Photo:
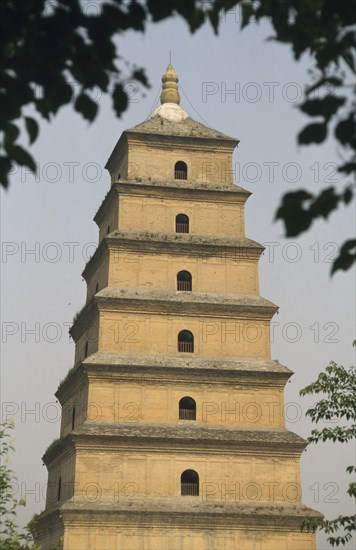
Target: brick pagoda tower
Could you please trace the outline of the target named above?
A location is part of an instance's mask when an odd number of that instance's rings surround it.
[[[277,307],[259,295],[258,260],[264,247],[244,237],[244,205],[250,193],[232,183],[232,153],[239,142],[191,119],[179,105],[178,79],[171,64],[164,75],[160,106],[147,121],[123,132],[108,161],[112,185],[94,219],[99,228],[99,246],[82,273],[87,283],[87,302],[75,320],[70,332],[75,342],[75,363],[56,393],[63,410],[60,438],[47,450],[43,458],[49,472],[46,509],[41,516],[39,542],[44,550],[55,547],[67,550],[210,550],[314,550],[315,535],[299,531],[304,516],[317,514],[301,504],[299,457],[306,444],[300,437],[286,430],[283,415],[283,389],[292,372],[270,357],[269,327]]]

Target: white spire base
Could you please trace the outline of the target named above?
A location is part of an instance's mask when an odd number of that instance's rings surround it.
[[[181,107],[175,103],[165,103],[161,105],[152,113],[151,118],[155,116],[159,116],[163,119],[168,120],[172,122],[181,122],[189,117],[188,113]]]

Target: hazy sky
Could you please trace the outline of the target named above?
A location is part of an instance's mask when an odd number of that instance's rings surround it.
[[[120,53],[132,62],[145,67],[152,86],[149,91],[129,83],[130,108],[120,120],[116,118],[108,99],[96,94],[100,109],[98,119],[90,126],[68,106],[49,124],[41,123],[41,136],[32,150],[40,166],[37,179],[25,169],[16,169],[8,192],[1,192],[2,218],[2,391],[3,411],[14,416],[16,453],[12,462],[19,481],[19,495],[27,497],[27,506],[20,516],[23,522],[44,508],[47,472],[40,459],[44,451],[59,434],[60,411],[53,394],[73,363],[74,345],[67,335],[74,314],[84,305],[86,287],[80,275],[97,242],[98,232],[92,218],[109,188],[109,177],[103,167],[122,131],[145,120],[157,105],[161,76],[167,65],[171,48],[173,64],[180,78],[182,105],[193,118],[241,140],[234,158],[235,182],[253,192],[246,206],[246,236],[266,245],[266,251],[260,262],[260,293],[281,307],[273,322],[272,357],[296,372],[285,390],[287,427],[304,437],[310,432],[310,424],[302,418],[311,400],[299,398],[299,390],[310,381],[332,360],[347,366],[353,365],[354,293],[352,272],[338,273],[331,279],[329,273],[338,245],[354,233],[353,208],[343,208],[332,214],[328,222],[320,221],[303,237],[289,241],[284,240],[282,224],[272,222],[280,197],[289,189],[306,188],[315,193],[341,180],[334,163],[340,161],[340,153],[331,139],[321,147],[298,148],[295,135],[309,120],[298,111],[310,64],[307,58],[296,64],[289,48],[264,40],[272,33],[268,24],[252,26],[240,33],[239,14],[232,11],[222,22],[218,38],[207,24],[192,37],[184,23],[177,19],[150,26],[146,34],[129,33],[118,41]],[[331,445],[317,445],[303,453],[301,466],[304,503],[331,517],[352,509],[346,490],[348,477],[343,471],[353,460],[353,449]],[[323,536],[318,536],[318,550],[330,548]],[[86,4],[96,10],[97,2],[91,1]]]

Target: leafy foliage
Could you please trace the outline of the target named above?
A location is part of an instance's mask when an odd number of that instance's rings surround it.
[[[22,499],[16,499],[14,495],[14,484],[16,480],[12,471],[8,466],[9,454],[14,449],[9,440],[10,435],[9,431],[13,428],[12,422],[5,422],[0,425],[0,515],[1,519],[0,542],[0,546],[2,550],[37,550],[33,543],[33,535],[36,528],[36,516],[32,519],[27,529],[26,533],[19,533],[16,524],[16,515],[17,511],[20,506],[25,506],[25,501]]]
[[[97,115],[98,106],[90,97],[90,91],[98,86],[102,92],[109,93],[115,78],[116,80],[112,98],[115,111],[119,116],[127,107],[127,95],[124,90],[126,83],[131,80],[139,81],[147,87],[147,78],[141,69],[132,66],[125,76],[121,67],[116,63],[119,58],[113,39],[116,34],[128,29],[143,30],[147,13],[137,0],[126,2],[119,0],[102,1],[100,12],[95,14],[86,13],[85,4],[79,0],[28,0],[22,3],[15,0],[2,0],[0,7],[0,18],[1,22],[0,45],[2,71],[1,76],[1,130],[4,134],[3,145],[4,154],[1,158],[1,183],[6,187],[8,183],[8,174],[14,162],[36,171],[36,165],[31,155],[16,143],[20,133],[18,123],[23,116],[31,145],[37,139],[39,124],[33,117],[24,117],[24,109],[31,104],[39,116],[49,120],[65,105],[72,102],[75,110],[91,123]]]
[[[128,94],[125,87],[129,81],[137,81],[149,86],[144,70],[135,66],[124,70],[129,64],[117,51],[114,38],[127,30],[144,31],[148,21],[158,22],[177,15],[186,21],[191,32],[195,32],[208,20],[217,34],[222,14],[238,6],[241,11],[241,30],[256,21],[268,20],[275,34],[269,39],[291,46],[296,61],[304,54],[309,54],[314,61],[313,82],[305,91],[305,100],[300,107],[301,111],[314,120],[299,132],[298,141],[300,145],[322,144],[331,134],[337,142],[342,160],[337,170],[351,179],[344,190],[338,191],[333,187],[312,198],[308,211],[302,208],[299,192],[285,195],[276,215],[285,225],[287,236],[297,236],[310,228],[314,220],[321,216],[325,218],[338,207],[351,201],[354,192],[352,176],[356,168],[356,144],[355,101],[349,99],[350,77],[354,80],[356,39],[353,25],[356,0],[208,0],[101,0],[99,13],[86,13],[82,0],[2,0],[0,7],[1,96],[2,112],[0,129],[4,135],[2,145],[4,153],[0,158],[1,184],[7,188],[10,170],[15,162],[35,172],[36,164],[31,155],[17,143],[20,133],[19,121],[23,120],[31,145],[38,136],[38,122],[32,117],[25,117],[24,110],[29,106],[34,107],[39,117],[49,120],[65,105],[73,101],[74,109],[91,123],[97,115],[98,107],[89,94],[97,85],[103,93],[110,93],[116,114],[120,116],[128,105]],[[333,265],[332,272],[349,269],[356,257],[349,244],[341,246],[339,255]]]
[[[346,443],[356,439],[356,372],[353,367],[348,370],[332,361],[324,372],[320,373],[317,380],[300,391],[300,396],[321,394],[326,395],[316,403],[316,405],[308,409],[306,413],[314,423],[331,421],[347,423],[343,425],[337,425],[331,428],[327,427],[313,429],[308,439],[309,444],[328,441]],[[351,516],[339,516],[333,520],[308,518],[303,522],[302,529],[314,531],[319,528],[327,534],[337,536],[329,536],[328,540],[332,546],[344,545],[352,539],[353,533],[356,529],[356,514]],[[347,492],[351,498],[356,498],[356,484],[353,480],[349,485]],[[356,474],[356,466],[351,465],[345,470],[350,474]],[[342,528],[343,534],[337,534]]]
[[[308,192],[303,190],[287,193],[283,197],[281,206],[277,209],[276,217],[285,220],[286,234],[287,237],[293,237],[308,229],[314,220],[320,217],[327,219],[331,212],[336,209],[339,203],[349,204],[351,189],[348,187],[339,194],[333,186],[324,190],[316,197]],[[351,253],[356,243],[352,241],[354,246],[348,245],[348,249]]]

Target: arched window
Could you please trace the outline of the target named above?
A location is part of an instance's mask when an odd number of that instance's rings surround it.
[[[107,229],[107,234],[111,233],[110,232],[110,226],[108,226]]]
[[[192,276],[190,272],[182,270],[184,271],[180,271],[177,275],[177,290],[180,291],[192,291]]]
[[[88,355],[88,342],[85,343],[84,357],[85,359]]]
[[[99,289],[99,284],[98,283],[96,284],[95,293],[97,293]]]
[[[195,400],[190,397],[187,396],[182,398],[179,402],[179,419],[182,420],[196,420],[196,404]]]
[[[74,429],[75,425],[75,407],[73,407],[72,412],[72,430]]]
[[[176,233],[189,233],[189,217],[184,214],[178,214],[176,217]]]
[[[181,496],[199,496],[199,476],[196,471],[192,470],[187,470],[182,473],[181,478]]]
[[[193,353],[194,351],[194,337],[192,333],[190,331],[186,330],[182,330],[178,335],[178,352],[182,352]]]
[[[61,478],[60,476],[58,482],[57,497],[57,501],[60,501],[61,497]]]
[[[174,175],[175,179],[183,180],[187,180],[188,169],[186,163],[182,161],[178,161],[175,165],[174,170]]]

